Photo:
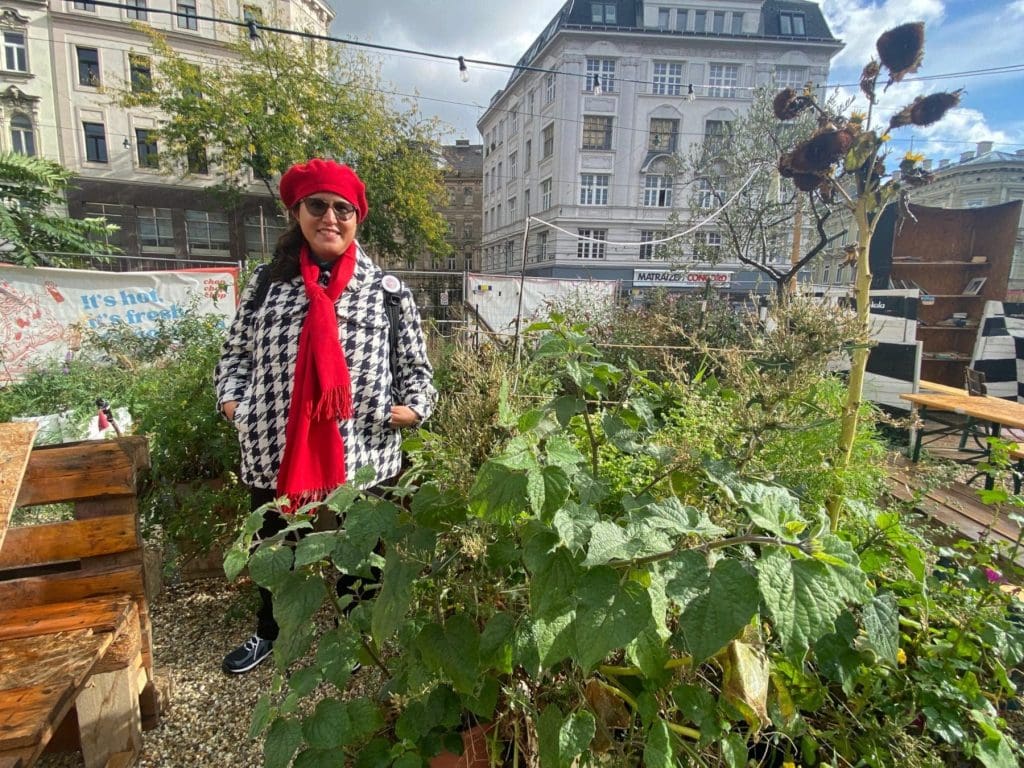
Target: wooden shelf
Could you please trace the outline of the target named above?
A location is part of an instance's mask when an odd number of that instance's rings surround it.
[[[954,357],[935,357],[935,355],[941,353],[922,353],[922,362],[958,363],[962,364],[971,361],[971,355],[961,355]]]
[[[908,266],[953,266],[976,267],[986,267],[991,266],[991,262],[975,262],[953,261],[912,261],[892,260],[892,268]]]

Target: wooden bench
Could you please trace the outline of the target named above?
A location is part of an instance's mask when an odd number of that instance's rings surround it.
[[[145,438],[130,437],[30,449],[34,425],[0,424],[0,513],[0,522],[9,521],[12,490],[18,507],[73,502],[75,519],[0,530],[0,768],[20,768],[32,765],[46,748],[80,748],[86,768],[118,768],[134,764],[140,751],[142,726],[156,726],[161,702],[154,679],[151,630],[145,584],[136,492],[140,471],[149,465]],[[21,461],[12,446],[27,444],[25,461]]]

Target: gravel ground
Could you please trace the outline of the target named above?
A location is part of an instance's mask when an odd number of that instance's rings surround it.
[[[172,684],[169,706],[159,727],[143,733],[143,752],[137,765],[143,768],[237,768],[262,766],[262,740],[250,741],[247,734],[252,711],[260,695],[269,688],[274,665],[269,661],[246,675],[230,676],[221,672],[222,657],[251,633],[254,625],[255,590],[247,582],[227,584],[223,578],[167,585],[151,606],[156,674],[170,677]],[[70,768],[84,765],[80,753],[48,754],[39,764],[43,768]]]

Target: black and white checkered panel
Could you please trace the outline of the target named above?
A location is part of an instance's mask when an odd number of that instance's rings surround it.
[[[215,375],[219,402],[238,399],[234,419],[239,435],[242,458],[241,476],[244,483],[257,487],[274,489],[281,461],[300,333],[309,305],[300,276],[287,283],[272,282],[263,305],[253,314],[247,288],[228,334]],[[388,325],[381,282],[382,273],[360,249],[354,276],[336,304],[341,339],[352,383],[354,416],[339,424],[345,447],[347,475],[351,477],[360,466],[373,465],[378,483],[396,475],[401,465],[401,433],[389,427],[392,385],[388,353]],[[401,322],[398,330],[400,391],[406,398],[406,402],[425,418],[431,414],[436,397],[419,319],[410,291],[403,286]],[[320,282],[327,284],[326,272]]]
[[[985,375],[988,395],[1024,402],[1024,303],[986,301],[972,358],[971,366]]]
[[[918,305],[917,291],[900,289],[871,291],[870,328],[871,338],[875,343],[870,352],[865,375],[864,390],[865,399],[891,408],[909,410],[909,403],[899,398],[900,394],[917,391],[921,365],[922,343],[916,340]]]

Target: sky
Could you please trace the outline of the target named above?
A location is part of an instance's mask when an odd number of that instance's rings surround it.
[[[903,128],[893,136],[895,148],[921,151],[931,158],[956,158],[979,141],[993,140],[996,149],[1011,152],[1024,147],[1024,0],[821,0],[822,7],[834,35],[847,45],[833,60],[829,83],[849,86],[842,92],[855,97],[860,71],[874,51],[874,42],[883,30],[911,20],[926,22],[925,58],[918,76],[951,75],[941,79],[904,82],[889,89],[876,109],[883,119],[921,94],[965,88],[960,107],[949,113],[943,121],[927,128]],[[565,0],[519,0],[509,3],[496,0],[388,0],[379,5],[328,0],[337,13],[330,34],[342,39],[514,65],[557,12]],[[459,80],[457,63],[398,53],[379,54],[362,49],[379,58],[384,86],[414,104],[424,117],[438,117],[451,129],[442,136],[447,144],[459,138],[481,141],[475,125],[493,95],[507,83],[509,68],[469,65],[469,82]],[[961,72],[1020,65],[1015,72],[972,76]],[[704,0],[710,7],[716,0]]]

